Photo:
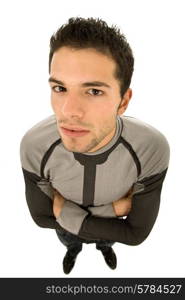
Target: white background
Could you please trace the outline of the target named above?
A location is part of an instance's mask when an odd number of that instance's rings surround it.
[[[56,1],[33,1],[1,1],[0,14],[0,77],[1,82],[0,127],[0,139],[1,143],[0,168],[1,195],[0,210],[0,277],[6,277],[179,277],[183,277],[185,273],[185,267],[184,258],[185,254],[184,231],[185,221],[184,172],[185,166],[184,159],[185,155],[184,138],[184,111],[185,94],[184,89],[185,51],[184,30],[185,26],[184,15],[184,1],[154,1],[150,0],[106,1],[95,0],[91,1]],[[170,165],[163,187],[159,215],[151,233],[147,239],[140,246],[132,246],[116,243],[114,249],[118,258],[118,268],[113,271],[106,265],[100,252],[95,249],[95,245],[84,245],[83,250],[79,255],[73,271],[67,276],[62,272],[62,260],[66,250],[57,237],[54,230],[38,227],[31,218],[26,202],[24,192],[24,182],[20,162],[19,151],[20,141],[25,132],[36,123],[53,113],[50,106],[50,91],[47,81],[49,76],[48,71],[49,41],[50,37],[68,18],[77,16],[86,17],[99,17],[105,20],[109,25],[116,24],[126,36],[133,50],[135,58],[135,69],[131,86],[133,90],[133,97],[125,114],[138,118],[152,125],[162,132],[169,141],[171,152]]]

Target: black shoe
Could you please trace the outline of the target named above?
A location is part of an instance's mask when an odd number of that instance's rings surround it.
[[[101,250],[102,253],[104,257],[105,261],[107,264],[111,269],[115,269],[117,266],[117,260],[116,255],[114,251],[111,247],[109,247],[105,250]]]
[[[64,257],[63,262],[63,270],[65,274],[69,274],[73,268],[76,260],[77,254],[75,257],[74,255],[72,256],[69,251],[67,251]]]

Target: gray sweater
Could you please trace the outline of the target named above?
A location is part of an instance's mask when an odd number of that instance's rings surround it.
[[[64,147],[58,131],[55,115],[52,115],[37,124],[25,133],[21,141],[20,150],[21,161],[25,184],[26,199],[31,215],[38,226],[55,229],[63,229],[82,238],[98,240],[110,240],[130,245],[136,245],[144,241],[149,234],[155,222],[159,208],[162,185],[168,168],[170,151],[168,142],[163,134],[149,124],[135,118],[123,115],[117,117],[116,132],[111,141],[96,152],[86,153],[69,152]],[[133,188],[132,209],[126,218],[116,216],[111,203],[127,194],[130,188]],[[55,219],[52,208],[53,189],[57,190],[65,199],[64,206],[59,217]]]

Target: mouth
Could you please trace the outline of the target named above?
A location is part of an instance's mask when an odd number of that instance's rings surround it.
[[[80,137],[85,135],[89,133],[89,131],[87,130],[85,130],[81,128],[72,128],[60,127],[63,134],[71,137]]]

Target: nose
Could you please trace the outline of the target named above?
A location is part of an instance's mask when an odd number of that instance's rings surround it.
[[[84,103],[82,103],[82,99],[79,98],[81,97],[74,95],[69,95],[64,97],[66,98],[62,100],[64,100],[61,107],[61,113],[67,118],[72,118],[76,117],[80,119],[83,118],[84,114]]]

